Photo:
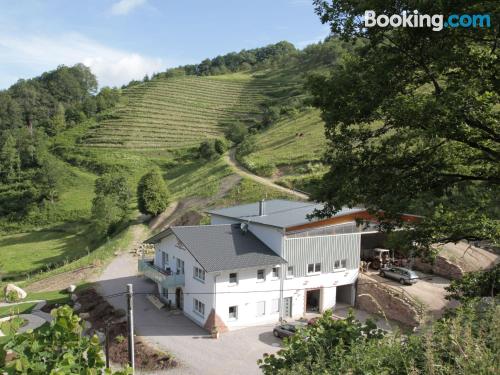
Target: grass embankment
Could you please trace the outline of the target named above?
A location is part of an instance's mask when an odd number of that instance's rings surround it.
[[[203,139],[222,137],[225,127],[237,121],[247,122],[259,119],[259,104],[265,100],[267,91],[275,89],[272,82],[259,80],[248,74],[227,74],[229,75],[202,77],[192,76],[158,79],[125,89],[120,103],[112,113],[86,134],[85,141],[87,145],[106,147],[116,147],[132,149],[149,149],[156,148],[173,150],[197,146]]]
[[[241,164],[256,174],[273,179],[277,183],[289,188],[293,188],[310,192],[314,186],[313,181],[321,176],[326,171],[321,162],[321,158],[326,146],[326,139],[324,133],[324,124],[317,109],[307,109],[295,114],[284,116],[269,128],[252,136],[252,142],[254,149],[250,154],[242,155],[237,152],[237,156]]]

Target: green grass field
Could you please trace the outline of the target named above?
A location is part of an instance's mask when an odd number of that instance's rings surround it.
[[[22,274],[38,270],[46,270],[49,265],[64,263],[66,260],[71,261],[86,254],[90,251],[93,239],[88,226],[88,225],[78,222],[45,228],[40,230],[13,234],[0,237],[0,245],[1,253],[0,270],[3,276]]]
[[[146,149],[157,148],[170,150],[196,146],[204,139],[223,136],[224,128],[237,121],[245,122],[259,117],[259,105],[266,97],[266,93],[276,89],[272,82],[255,78],[248,74],[239,74],[202,77],[192,76],[158,79],[129,88],[124,91],[121,102],[108,118],[86,134],[85,141],[87,145],[106,147],[120,147],[132,149]]]
[[[324,131],[324,126],[318,110],[309,109],[291,117],[286,117],[282,119],[263,132],[255,135],[256,150],[243,158],[247,165],[252,164],[256,166],[273,164],[278,167],[285,166],[302,165],[311,162],[315,162],[319,161],[325,148],[326,142]]]

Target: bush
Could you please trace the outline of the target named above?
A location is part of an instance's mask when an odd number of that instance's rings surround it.
[[[255,139],[252,137],[248,137],[238,146],[237,151],[237,153],[238,157],[245,156],[256,151],[257,149],[256,142],[255,144]]]
[[[384,334],[374,329],[373,325],[365,326],[354,319],[351,312],[346,320],[333,320],[329,312],[325,313],[314,325],[298,331],[296,335],[284,341],[283,349],[272,355],[265,355],[259,362],[260,367],[265,375],[344,374],[383,374],[446,375],[463,374],[492,375],[498,373],[498,327],[500,327],[500,308],[496,300],[485,306],[475,301],[459,307],[453,315],[436,322],[422,333],[405,335],[398,332]]]
[[[241,123],[238,122],[233,125],[226,128],[225,134],[226,138],[235,143],[235,144],[239,144],[240,143],[244,140],[248,133],[248,130],[246,126]]]
[[[165,210],[169,204],[169,193],[165,182],[159,170],[154,169],[147,173],[140,179],[137,190],[138,207],[141,213],[152,215],[157,215]]]
[[[14,316],[14,317],[7,321],[3,322],[0,326],[0,328],[3,334],[7,336],[11,336],[16,334],[20,328],[27,324],[27,320],[24,319],[18,316]]]
[[[498,295],[500,288],[500,264],[498,264],[489,270],[483,271],[470,272],[464,275],[461,279],[453,280],[449,286],[445,288],[448,293],[446,297],[448,299],[454,299],[463,302],[478,297],[494,297]]]
[[[207,160],[212,160],[216,158],[216,157],[220,154],[216,151],[214,142],[210,140],[206,140],[201,143],[198,149],[198,154],[199,158]]]
[[[215,138],[214,145],[215,151],[220,155],[224,154],[227,150],[228,146],[226,141],[223,139],[217,138],[216,140]]]
[[[95,196],[92,202],[92,218],[94,226],[97,232],[102,235],[107,235],[113,233],[128,216],[131,194],[126,177],[122,174],[114,172],[103,175],[95,181]]]
[[[19,300],[19,296],[18,295],[15,291],[12,290],[8,292],[5,297],[6,302],[12,303],[13,302],[17,302]]]
[[[80,318],[66,305],[52,311],[53,320],[48,328],[42,328],[34,331],[30,330],[22,334],[14,336],[3,348],[0,358],[4,362],[5,352],[10,349],[13,353],[13,357],[8,359],[5,364],[0,364],[6,369],[8,374],[31,374],[35,375],[50,374],[98,374],[102,373],[111,374],[111,370],[105,370],[105,362],[98,336],[87,337],[82,334],[83,328]],[[128,368],[124,371],[113,373],[122,375],[131,374],[131,370]]]

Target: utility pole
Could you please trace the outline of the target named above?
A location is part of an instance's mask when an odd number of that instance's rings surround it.
[[[135,363],[134,340],[134,336],[133,313],[133,284],[127,284],[127,307],[128,329],[128,344],[129,364],[132,369],[132,375],[135,371]]]
[[[106,322],[105,331],[105,352],[106,368],[108,368],[110,367],[109,354],[109,322]]]

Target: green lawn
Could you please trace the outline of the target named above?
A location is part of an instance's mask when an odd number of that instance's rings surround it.
[[[216,201],[212,206],[221,207],[225,207],[259,201],[263,199],[271,200],[272,199],[283,199],[296,200],[299,198],[276,189],[259,184],[250,179],[244,178],[232,189],[229,192],[226,196]]]
[[[10,306],[0,307],[0,318],[3,317],[10,316],[14,314],[25,314],[31,312],[36,305],[38,303],[24,303],[22,304],[17,305],[13,306]],[[32,298],[27,298],[30,299]]]
[[[1,259],[0,263],[1,271],[4,276],[11,275],[21,274],[38,270],[44,270],[48,264],[62,263],[66,260],[70,261],[87,254],[90,249],[92,238],[88,225],[76,222],[47,228],[30,232],[13,234],[0,237],[0,249]]]

